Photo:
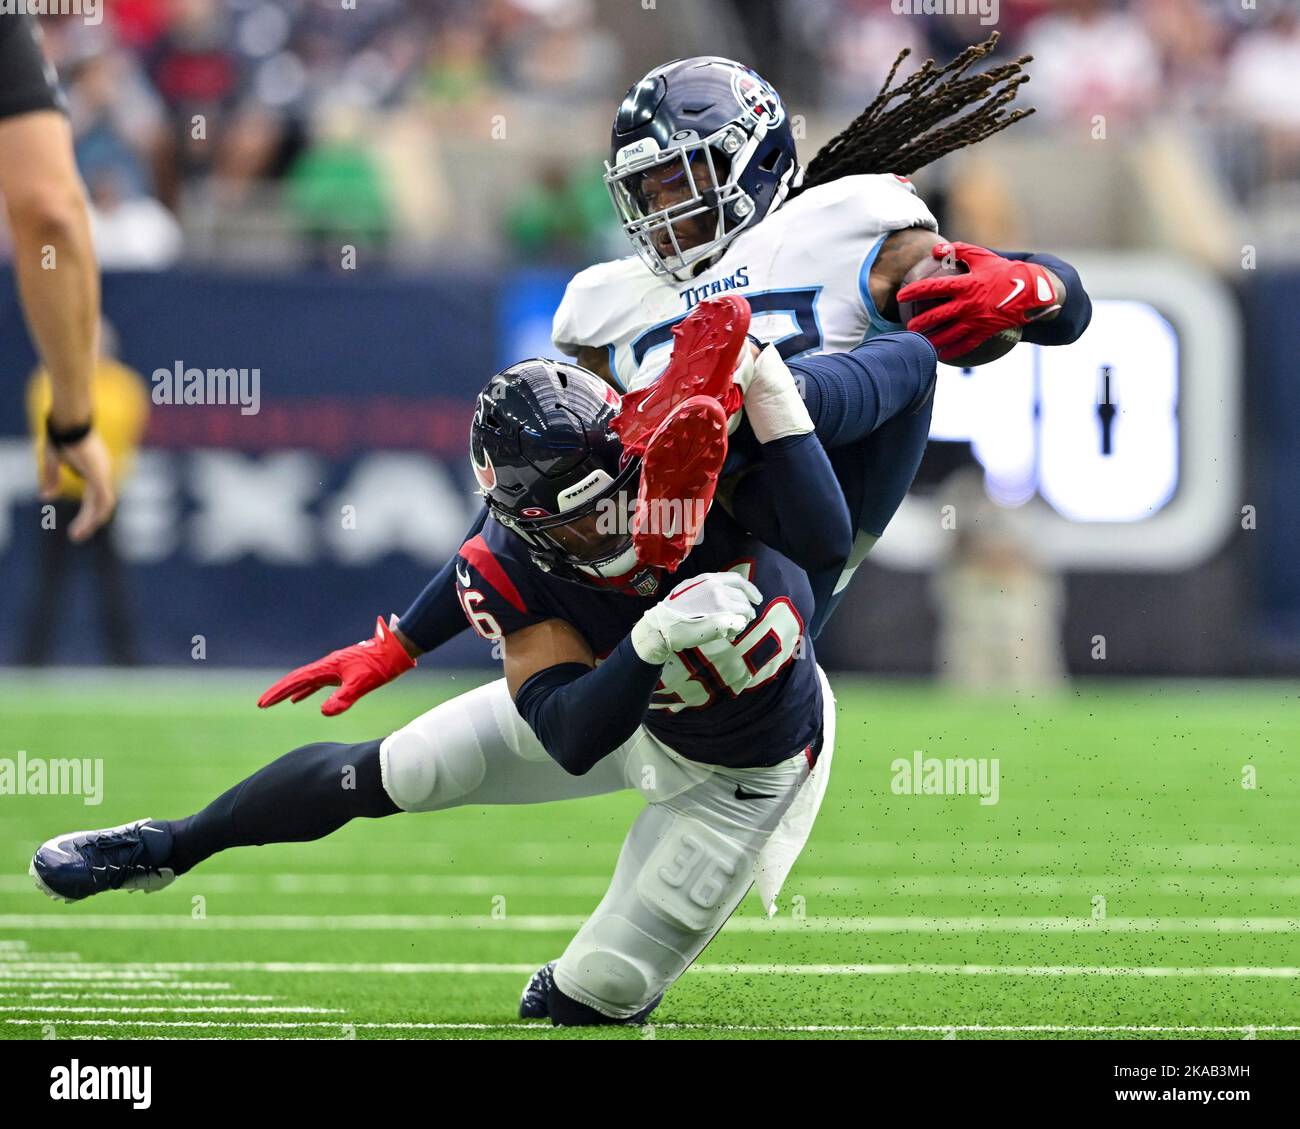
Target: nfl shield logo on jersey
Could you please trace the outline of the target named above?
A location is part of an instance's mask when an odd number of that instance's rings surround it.
[[[655,594],[659,588],[660,582],[657,573],[652,570],[644,573],[639,577],[634,579],[632,583],[633,588],[642,596],[650,596]]]

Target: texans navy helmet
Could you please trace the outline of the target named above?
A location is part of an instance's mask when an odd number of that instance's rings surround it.
[[[734,239],[777,207],[801,177],[787,111],[775,89],[750,68],[726,58],[703,56],[674,61],[654,69],[629,90],[617,112],[604,179],[626,232],[643,260],[656,274],[686,281],[699,264],[719,254]],[[648,173],[689,188],[688,197],[665,208],[654,208],[642,186]],[[688,247],[682,246],[676,226],[696,219],[710,225],[713,233]]]
[[[639,567],[630,532],[641,460],[625,453],[620,439],[609,427],[621,403],[617,392],[591,372],[571,363],[535,358],[517,363],[494,375],[479,395],[470,435],[471,465],[493,517],[525,543],[534,564],[557,577],[597,588],[619,588],[649,596],[658,588],[659,569]]]

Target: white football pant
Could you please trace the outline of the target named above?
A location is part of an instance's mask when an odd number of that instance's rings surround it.
[[[382,782],[391,799],[406,812],[425,812],[472,804],[527,804],[589,796],[634,788],[648,800],[624,842],[608,893],[565,950],[555,970],[556,983],[565,994],[613,1018],[629,1018],[670,986],[692,963],[737,906],[754,880],[758,857],[812,771],[811,756],[803,750],[769,768],[723,768],[686,761],[643,728],[583,776],[571,776],[553,761],[515,708],[503,678],[439,705],[389,736],[381,746]],[[822,674],[824,708],[822,757],[828,771],[834,736],[834,698]],[[787,870],[802,844],[805,829],[789,855]]]

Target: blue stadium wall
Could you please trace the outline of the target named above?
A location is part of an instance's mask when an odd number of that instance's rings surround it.
[[[368,634],[374,614],[400,611],[456,546],[476,506],[464,447],[475,394],[492,371],[515,359],[549,351],[549,319],[566,277],[563,273],[237,276],[185,273],[111,275],[104,280],[104,312],[117,332],[120,358],[149,380],[155,370],[182,367],[259,369],[258,414],[242,415],[238,405],[161,405],[153,407],[145,449],[113,532],[126,558],[143,662],[189,665],[199,635],[209,664],[287,667]],[[1293,497],[1300,485],[1299,272],[1258,275],[1241,294],[1247,332],[1246,499],[1258,499],[1259,528],[1195,569],[1163,576],[1069,576],[1066,651],[1075,670],[1092,674],[1087,642],[1100,631],[1126,660],[1106,664],[1108,674],[1232,674],[1300,671],[1300,532]],[[21,391],[35,363],[7,270],[0,279],[0,540],[0,663],[15,664],[40,565],[41,511],[34,494]],[[874,671],[927,672],[932,665],[934,622],[925,578],[866,566],[818,649],[826,665]],[[97,664],[104,654],[92,578],[81,569],[67,588],[53,658],[57,662]],[[489,664],[489,648],[467,632],[437,657],[448,666]]]

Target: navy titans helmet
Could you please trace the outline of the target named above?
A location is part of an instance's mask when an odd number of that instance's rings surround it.
[[[513,365],[494,375],[479,395],[470,435],[471,466],[492,516],[526,544],[533,563],[547,573],[591,587],[651,594],[658,588],[659,569],[639,567],[630,532],[640,470],[640,459],[627,454],[610,425],[621,403],[618,393],[594,374],[572,363],[534,358]]]
[[[800,176],[789,118],[777,91],[750,68],[726,58],[704,56],[672,61],[651,71],[627,93],[617,113],[604,178],[625,231],[643,260],[657,275],[688,281],[697,265],[718,255],[735,237],[778,207]],[[681,176],[690,197],[668,207],[652,211],[641,181],[651,169],[666,183]],[[696,246],[682,248],[674,224],[698,218],[713,222],[712,236]]]

